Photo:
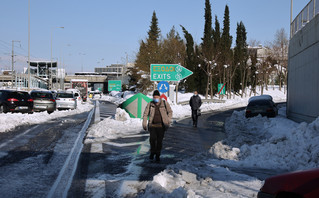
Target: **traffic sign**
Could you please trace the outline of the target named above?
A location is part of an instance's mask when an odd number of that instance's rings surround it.
[[[120,107],[126,111],[130,116],[132,118],[143,118],[143,114],[148,103],[152,101],[150,98],[140,93],[131,97],[121,104]]]
[[[109,80],[108,83],[108,89],[109,93],[111,91],[121,91],[122,87],[121,80]]]
[[[193,72],[180,65],[176,64],[151,64],[151,69],[150,67],[151,75],[151,81],[179,81],[193,74]]]
[[[167,97],[164,93],[159,97],[167,101]]]
[[[218,84],[218,94],[221,95],[225,95],[226,94],[225,87],[226,84]]]
[[[168,92],[169,90],[169,83],[165,81],[161,81],[158,85],[158,88],[159,92],[164,93]]]

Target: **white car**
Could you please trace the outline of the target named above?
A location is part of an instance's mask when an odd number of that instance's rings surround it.
[[[66,93],[70,93],[74,94],[74,96],[77,100],[79,102],[83,101],[82,100],[80,92],[78,89],[70,89],[66,90]]]
[[[56,96],[56,108],[60,110],[65,109],[72,109],[72,110],[77,108],[77,101],[73,93],[62,92],[58,92]]]

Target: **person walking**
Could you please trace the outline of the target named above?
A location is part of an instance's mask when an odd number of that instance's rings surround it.
[[[160,162],[160,157],[162,146],[163,139],[164,137],[165,131],[167,131],[170,125],[172,116],[172,111],[170,105],[164,100],[160,99],[160,94],[158,90],[153,91],[153,101],[150,102],[146,107],[143,116],[143,128],[144,130],[148,130],[150,133],[150,160],[154,160],[154,156],[156,155],[156,162]]]
[[[194,91],[194,94],[191,98],[189,102],[190,106],[191,106],[192,114],[193,126],[196,127],[197,127],[198,121],[198,111],[200,107],[202,104],[201,98],[199,96],[197,91]]]

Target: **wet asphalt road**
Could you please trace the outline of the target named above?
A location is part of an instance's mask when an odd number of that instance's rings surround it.
[[[224,127],[225,119],[232,115],[233,109],[226,111],[217,111],[204,114],[199,118],[198,128],[193,128],[191,119],[188,118],[175,122],[166,133],[164,139],[160,164],[148,161],[149,153],[148,132],[142,131],[137,135],[133,137],[129,136],[120,138],[115,140],[111,140],[112,144],[105,142],[99,144],[102,148],[100,153],[92,152],[92,147],[97,146],[94,144],[85,144],[80,159],[77,171],[70,191],[67,197],[93,197],[97,196],[110,197],[117,197],[123,183],[129,181],[149,181],[153,179],[153,176],[164,170],[168,166],[176,163],[184,159],[195,155],[201,152],[207,152],[214,143],[225,138]],[[114,106],[110,103],[105,102],[100,104],[100,111],[103,115],[103,109],[108,109],[107,107],[114,109]],[[135,145],[130,145],[133,143],[140,143]],[[235,110],[242,110],[242,108]]]
[[[73,146],[75,140],[88,116],[88,112],[79,114],[55,119],[42,124],[27,126],[21,126],[10,132],[0,134],[0,197],[46,197],[58,175],[69,153]]]

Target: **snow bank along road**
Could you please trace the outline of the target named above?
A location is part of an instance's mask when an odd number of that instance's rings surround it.
[[[141,130],[137,132],[133,135],[129,133],[120,136],[107,139],[102,138],[97,141],[93,141],[88,137],[81,154],[78,168],[68,195],[70,197],[133,197],[140,196],[149,181],[152,181],[154,176],[165,169],[169,165],[171,165],[200,153],[208,151],[214,143],[224,139],[225,138],[224,125],[226,118],[230,117],[234,110],[228,110],[224,111],[217,111],[205,114],[200,117],[198,128],[192,128],[191,119],[189,118],[175,122],[165,135],[164,145],[160,164],[148,162],[149,152],[148,133]],[[102,116],[107,108],[108,113],[116,111],[116,107],[110,103],[105,102],[100,104],[100,113]],[[111,120],[104,120],[109,122],[109,128],[114,127]]]
[[[65,197],[72,181],[72,177],[76,168],[79,155],[82,148],[82,141],[84,137],[86,129],[90,123],[94,111],[90,111],[64,117],[60,117],[38,124],[20,126],[11,131],[4,133],[0,133],[0,197]]]

